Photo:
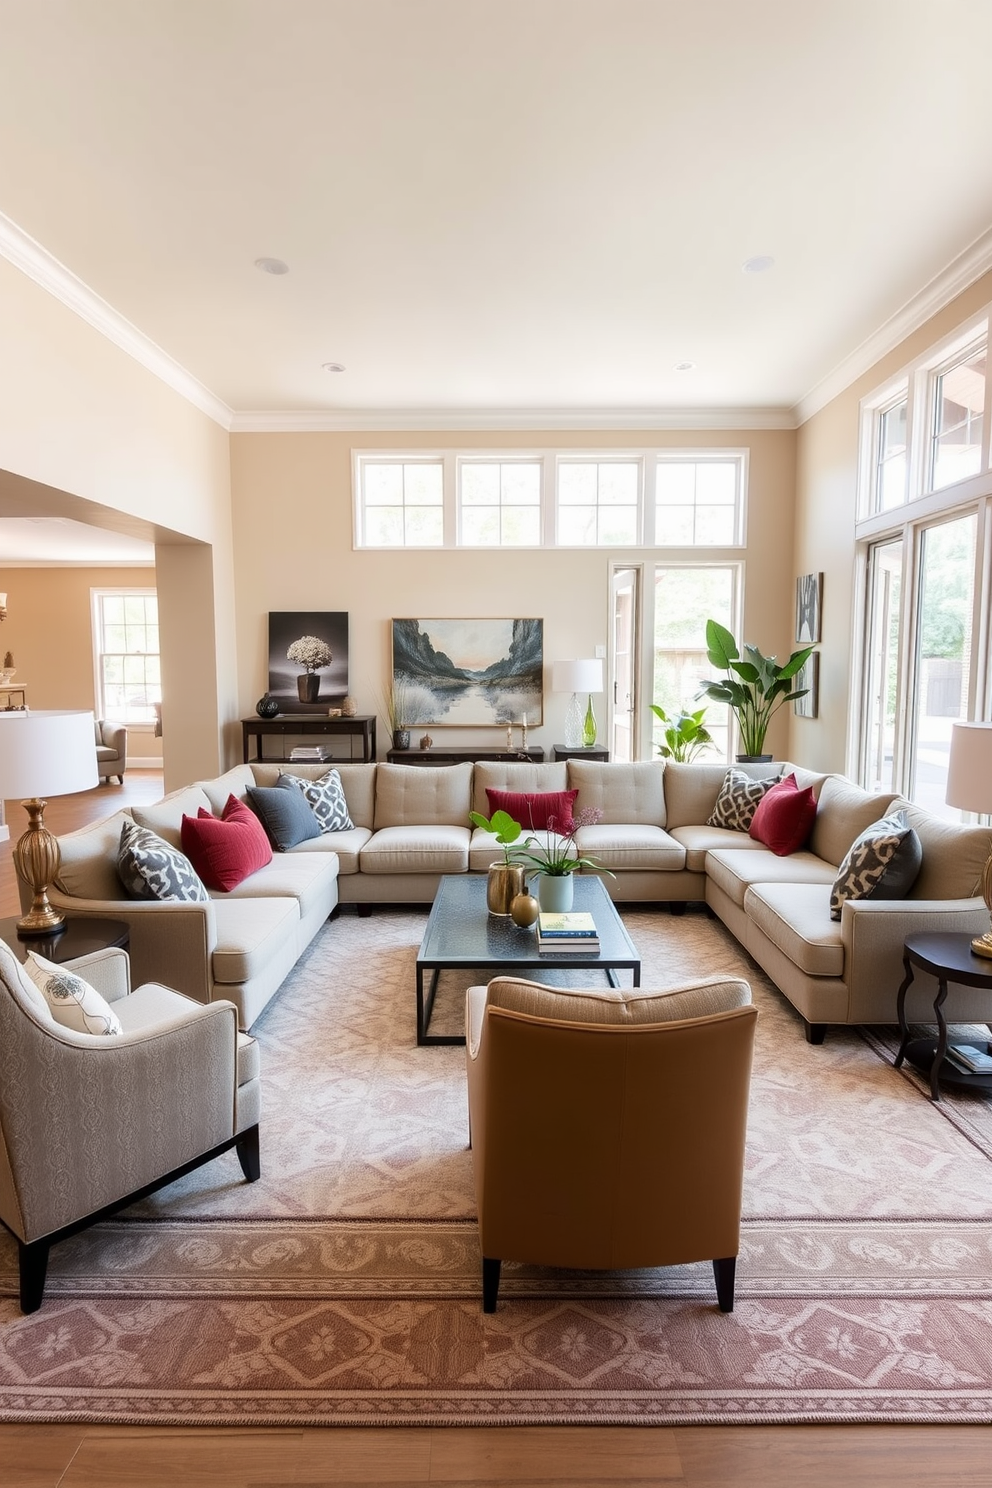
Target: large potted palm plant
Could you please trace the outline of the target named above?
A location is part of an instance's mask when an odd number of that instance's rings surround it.
[[[794,680],[814,650],[812,646],[793,652],[786,663],[779,665],[774,656],[767,657],[755,646],[745,642],[742,657],[732,634],[712,618],[705,626],[709,663],[727,672],[726,678],[703,683],[697,695],[728,706],[737,719],[742,751],[737,757],[739,761],[771,759],[763,752],[767,729],[773,716],[783,704],[806,695],[808,688],[795,688]]]

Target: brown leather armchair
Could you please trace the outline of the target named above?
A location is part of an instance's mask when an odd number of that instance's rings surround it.
[[[712,1260],[720,1310],[733,1311],[751,1062],[757,1013],[746,981],[713,980],[666,992],[556,989],[511,978],[497,978],[486,987],[469,988],[466,1013],[469,1110],[482,1255],[484,1312],[495,1312],[502,1260],[569,1268],[614,1270]]]

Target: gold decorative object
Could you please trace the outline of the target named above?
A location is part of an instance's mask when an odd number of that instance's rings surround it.
[[[524,877],[525,871],[523,865],[500,863],[491,864],[488,871],[487,888],[487,909],[491,915],[510,915],[513,900],[524,893],[525,884]]]
[[[527,891],[515,896],[510,905],[510,916],[514,923],[522,928],[530,927],[536,922],[540,913],[540,906],[538,900]]]
[[[342,701],[341,710],[342,716],[350,718],[356,716],[358,711],[358,705],[356,700],[347,694]]]

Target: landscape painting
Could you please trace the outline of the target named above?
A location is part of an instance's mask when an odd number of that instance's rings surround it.
[[[268,693],[279,702],[281,713],[326,713],[330,704],[339,705],[348,690],[348,612],[324,612],[297,611],[293,612],[270,612],[268,618]],[[297,679],[304,669],[286,657],[289,645],[305,636],[314,636],[328,645],[332,654],[332,662],[318,670],[319,684],[318,702],[309,704],[300,701]]]
[[[543,721],[543,619],[396,619],[392,620],[393,694],[401,709],[404,727],[421,725],[473,727],[515,724],[540,725]]]

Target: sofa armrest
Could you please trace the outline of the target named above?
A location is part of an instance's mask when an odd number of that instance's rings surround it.
[[[128,954],[120,948],[110,947],[78,957],[64,963],[65,967],[84,979],[109,1003],[120,1001],[130,993],[130,975]]]
[[[76,917],[112,918],[127,923],[130,935],[129,949],[132,984],[158,982],[183,993],[200,1003],[210,1002],[213,988],[212,958],[217,942],[216,912],[212,901],[194,902],[119,900],[97,900],[78,898],[50,889],[50,903]]]
[[[989,912],[982,897],[952,900],[848,900],[842,907],[841,931],[844,948],[844,978],[849,990],[852,1009],[870,1005],[880,986],[891,986],[894,1022],[895,994],[903,977],[903,950],[906,937],[915,933],[963,933],[973,935],[984,933],[989,927]],[[926,984],[926,979],[919,973],[915,982]]]

